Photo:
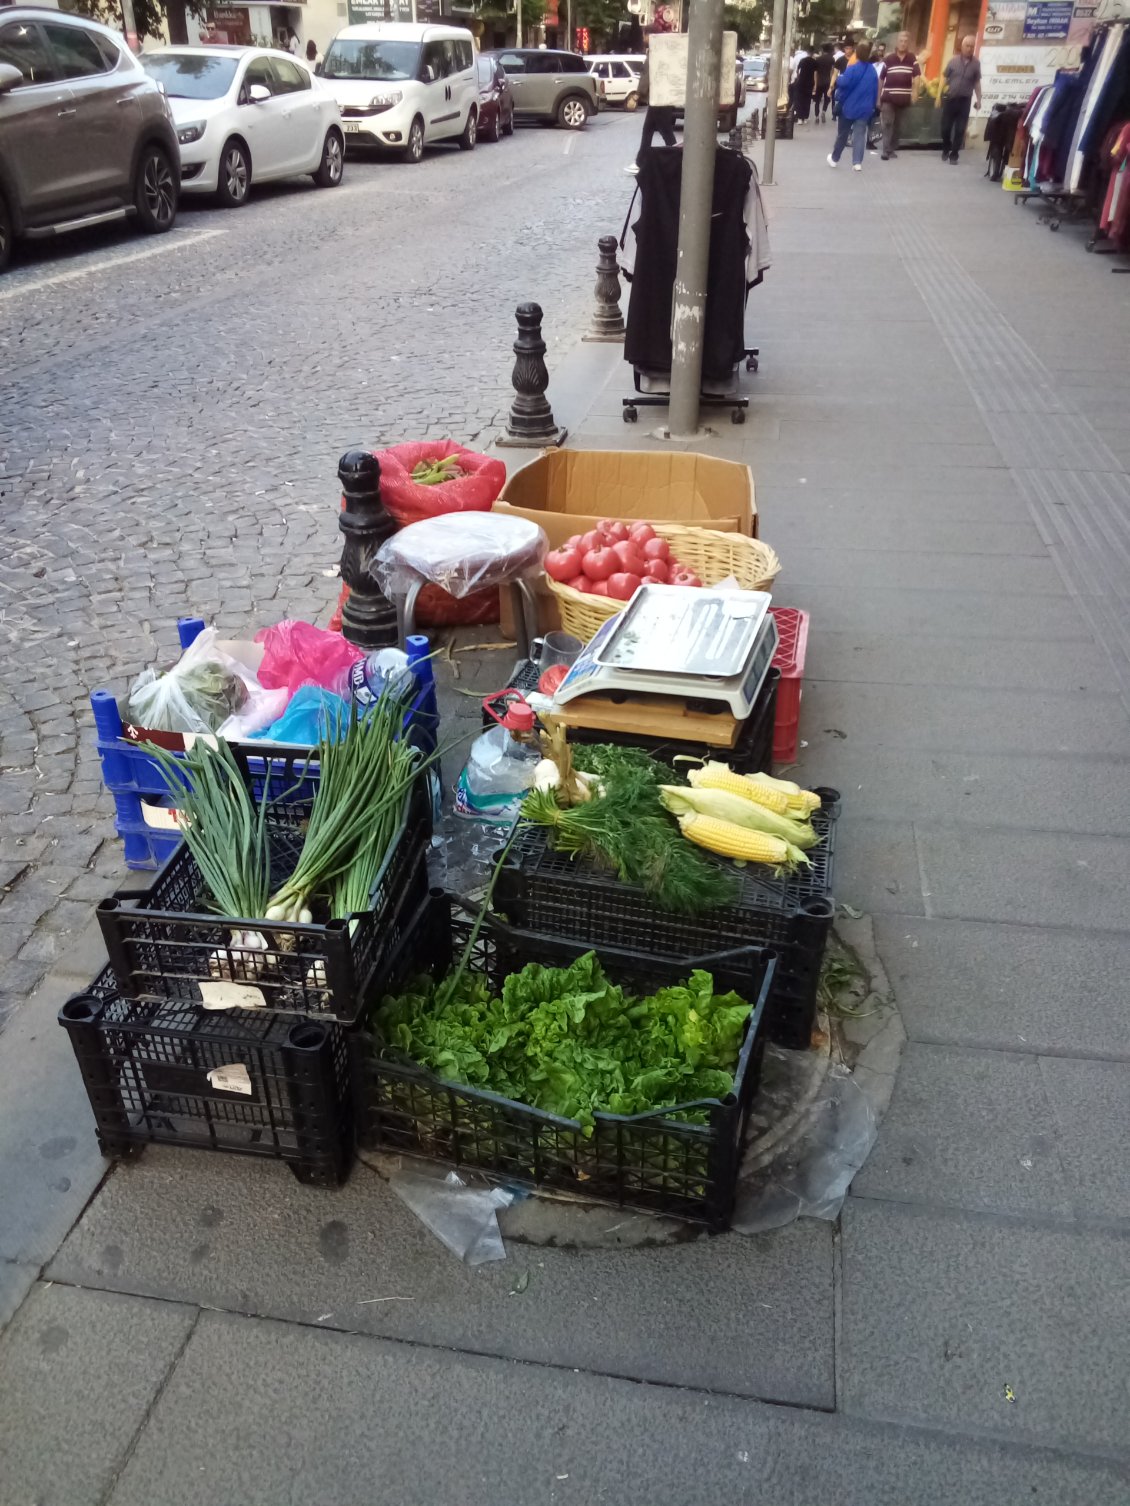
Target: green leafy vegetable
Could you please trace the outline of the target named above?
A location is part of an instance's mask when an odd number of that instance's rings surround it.
[[[532,963],[505,979],[500,996],[492,992],[483,973],[464,972],[438,985],[431,977],[416,978],[402,996],[383,998],[373,1020],[387,1054],[401,1054],[447,1080],[478,1087],[580,1123],[590,1133],[596,1111],[630,1115],[667,1107],[722,1098],[733,1090],[733,1076],[751,1006],[734,992],[715,994],[712,974],[696,969],[685,982],[643,998],[633,998],[607,978],[595,953],[589,951],[565,969]],[[699,1106],[680,1113],[684,1120],[704,1123],[708,1111]]]
[[[733,902],[738,886],[733,874],[685,840],[661,802],[660,787],[682,782],[669,767],[650,758],[642,749],[605,744],[570,746],[576,769],[599,777],[603,792],[580,806],[563,807],[555,790],[534,790],[523,803],[523,820],[550,829],[552,845],[560,852],[588,858],[601,866],[613,869],[621,880],[638,885],[664,910],[692,916]]]

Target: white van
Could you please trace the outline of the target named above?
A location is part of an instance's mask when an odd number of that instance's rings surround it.
[[[389,22],[356,24],[342,28],[326,50],[322,72],[323,80],[338,102],[346,143],[395,149],[408,163],[420,162],[425,144],[457,138],[461,150],[472,150],[477,139],[478,90],[472,32],[456,27]]]
[[[589,72],[604,84],[603,95],[609,105],[621,105],[633,111],[638,105],[638,82],[643,62],[623,55],[587,55],[585,60]]]

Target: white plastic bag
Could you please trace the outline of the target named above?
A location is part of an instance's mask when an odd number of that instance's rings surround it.
[[[132,684],[128,705],[128,718],[140,727],[156,731],[202,734],[216,732],[230,739],[238,739],[269,725],[284,712],[290,692],[268,691],[260,685],[256,675],[257,657],[262,657],[258,647],[220,639],[214,626],[202,630],[170,670],[164,674],[151,668],[140,673]],[[184,691],[203,665],[216,665],[218,672],[230,676],[229,714],[218,718],[219,705],[213,702],[215,714],[206,717],[199,703]]]

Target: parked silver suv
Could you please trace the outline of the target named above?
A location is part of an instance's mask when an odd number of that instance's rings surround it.
[[[0,272],[6,266],[16,236],[39,237],[133,215],[143,231],[160,234],[174,224],[179,194],[180,160],[177,137],[166,97],[133,57],[121,36],[94,22],[58,11],[31,7],[1,7],[0,12]]]

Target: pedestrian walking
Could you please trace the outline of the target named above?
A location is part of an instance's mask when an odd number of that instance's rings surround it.
[[[835,70],[835,57],[832,43],[825,43],[815,61],[815,77],[813,101],[813,110],[814,120],[822,124],[826,122]]]
[[[827,159],[829,166],[836,169],[850,137],[852,144],[853,171],[861,172],[867,143],[868,124],[873,116],[878,95],[878,77],[870,62],[870,44],[864,39],[857,44],[855,61],[848,66],[837,81],[836,94],[839,119],[835,144]]]
[[[649,104],[649,58],[645,55],[637,86],[638,102],[646,105],[640,145],[635,163],[625,171],[636,173],[644,153],[650,149],[656,132],[660,135],[664,144],[669,147],[675,146],[677,140],[675,130],[676,111],[674,107],[665,106],[657,107]]]
[[[798,123],[807,124],[810,116],[815,86],[816,72],[816,59],[807,51],[798,63],[794,83],[794,113]]]
[[[897,155],[902,114],[916,99],[921,70],[915,54],[909,48],[909,33],[903,31],[898,34],[894,53],[885,59],[880,78],[880,113],[882,129],[882,161]]]
[[[313,74],[322,66],[323,58],[318,50],[315,42],[311,39],[306,43],[305,58],[306,65]]]
[[[952,57],[945,70],[941,118],[942,160],[957,164],[964,141],[972,103],[981,108],[981,64],[974,55],[975,37],[967,34],[962,40],[959,53]]]

